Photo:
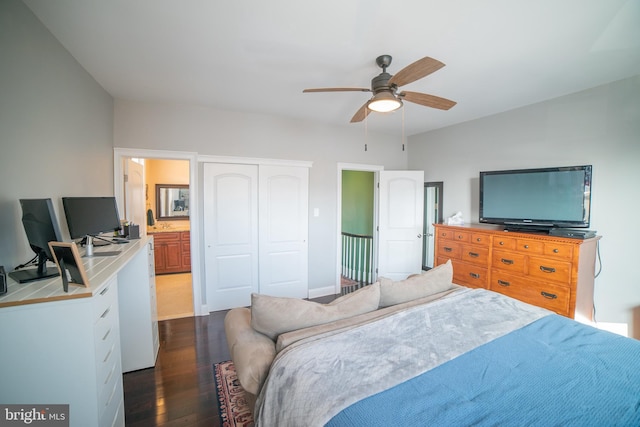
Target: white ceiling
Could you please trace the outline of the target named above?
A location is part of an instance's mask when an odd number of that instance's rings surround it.
[[[338,125],[367,127],[371,131],[398,132],[404,119],[406,136],[516,108],[631,76],[640,75],[640,0],[325,0],[319,1],[269,0],[23,0],[72,55],[113,97],[146,101],[199,104],[230,110],[272,114]],[[401,89],[428,93],[458,101],[458,105],[446,112],[405,102],[404,112],[369,115],[366,124],[349,124],[349,120],[371,94],[360,92],[302,94],[304,87],[369,87],[371,79],[381,72],[374,59],[383,53],[394,56],[388,71],[391,75],[426,55],[446,63],[446,67]]]

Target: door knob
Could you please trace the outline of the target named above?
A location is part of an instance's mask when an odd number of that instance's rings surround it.
[[[421,238],[422,236],[423,235],[419,234],[418,233],[417,238]]]

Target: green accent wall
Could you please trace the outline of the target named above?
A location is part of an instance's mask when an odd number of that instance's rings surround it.
[[[343,170],[342,175],[342,232],[364,235],[373,235],[374,189],[374,172],[356,171]]]

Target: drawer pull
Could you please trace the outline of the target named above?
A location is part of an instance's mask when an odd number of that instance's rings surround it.
[[[458,235],[458,237],[457,235],[458,239],[462,239],[465,237],[462,235]]]
[[[104,358],[103,361],[103,363],[106,363],[109,359],[112,353],[114,348],[112,347],[108,352]]]
[[[556,247],[555,249],[553,249],[554,254],[555,253],[559,253],[559,251]]]
[[[542,291],[541,294],[544,297],[548,299],[556,299],[557,297],[557,295],[550,293],[549,293]]]
[[[480,277],[480,275],[476,273],[469,273],[470,276],[475,279],[479,279]]]
[[[513,265],[514,263],[514,261],[509,259],[505,259],[503,258],[502,257],[501,262],[507,265]]]
[[[452,252],[453,249],[449,247],[443,247],[444,251],[447,252]]]
[[[529,245],[524,245],[524,249],[529,249]]]
[[[499,245],[503,246],[501,245],[504,245],[504,243],[505,242],[501,241],[500,240]]]
[[[110,307],[108,307],[103,313],[101,316],[101,318],[105,318],[108,314],[110,311]]]
[[[501,286],[506,287],[510,286],[510,282],[501,280],[497,280],[497,283]]]
[[[100,295],[104,296],[108,291],[109,289],[109,287],[105,287],[100,293]]]
[[[470,252],[467,254],[471,257],[472,257],[476,258],[480,256],[479,255],[478,253]]]
[[[540,270],[546,273],[555,273],[556,271],[556,269],[552,267],[540,266]]]
[[[109,329],[102,338],[102,341],[105,341],[110,334],[110,329]]]
[[[482,239],[480,238],[476,238],[477,243],[478,242],[481,242]]]

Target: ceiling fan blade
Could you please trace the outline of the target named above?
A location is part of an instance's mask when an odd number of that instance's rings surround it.
[[[398,96],[402,99],[411,102],[425,106],[439,109],[444,110],[448,110],[457,104],[456,102],[451,100],[427,94],[416,92],[401,92]]]
[[[313,89],[305,89],[304,88],[303,93],[327,92],[345,92],[352,91],[365,92],[369,92],[372,90],[368,88],[315,88]]]
[[[367,107],[367,105],[369,101],[367,101],[355,114],[352,118],[350,122],[353,123],[360,122],[364,120],[368,115],[370,111]]]
[[[399,87],[411,83],[428,75],[436,71],[445,66],[445,64],[437,60],[430,57],[425,57],[409,65],[401,70],[391,77],[389,84],[394,84]]]

